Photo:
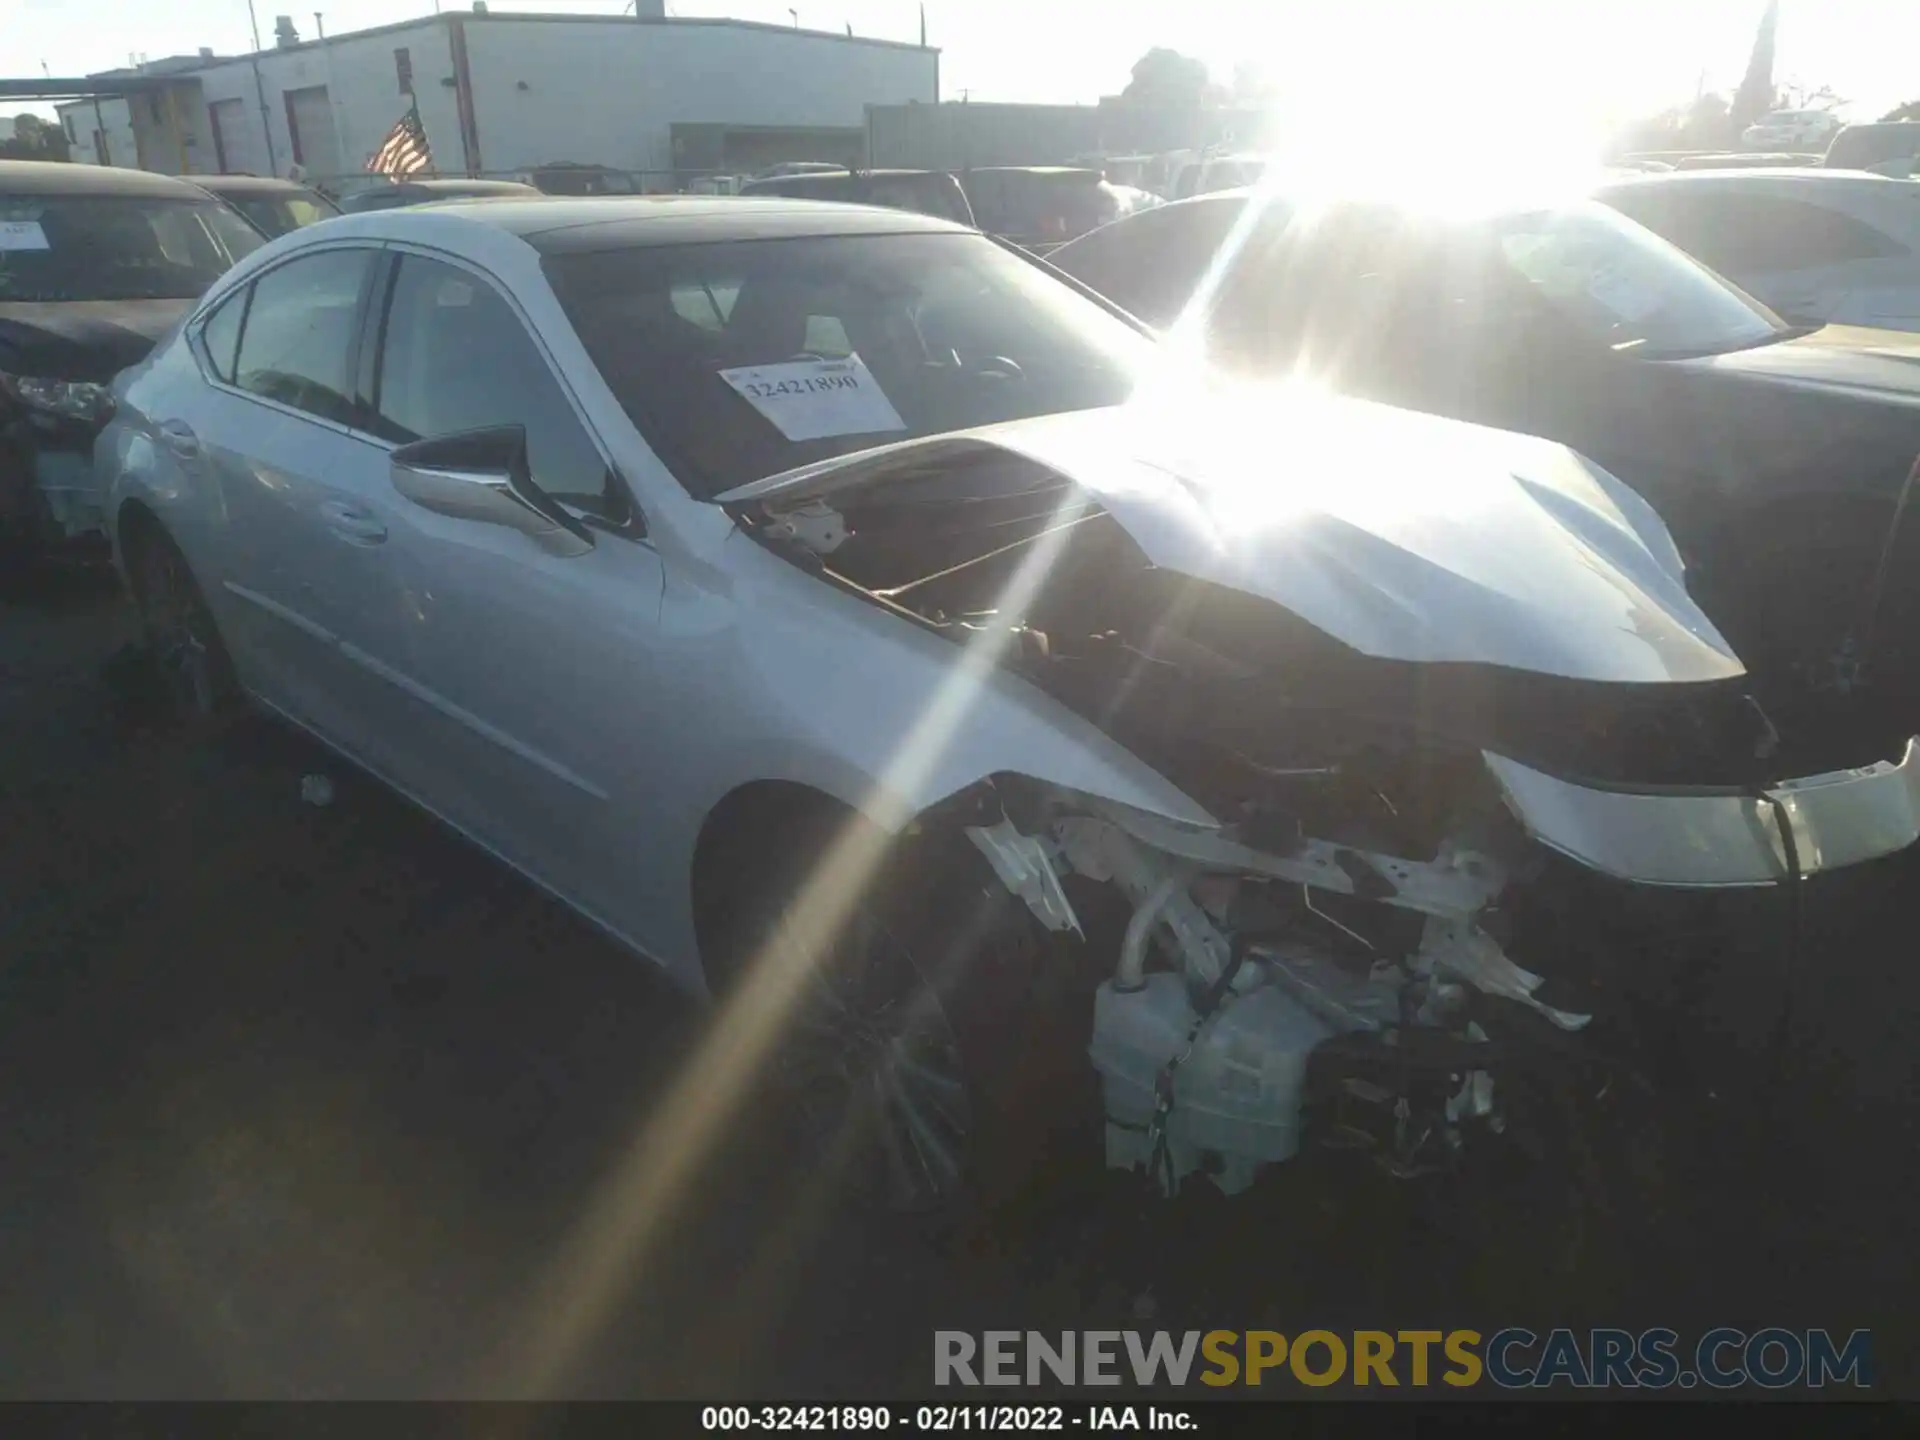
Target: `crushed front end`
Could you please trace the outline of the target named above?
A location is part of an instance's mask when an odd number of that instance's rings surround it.
[[[1502,1132],[1530,1079],[1556,1067],[1597,1091],[1584,1066],[1609,1050],[1610,998],[1623,971],[1666,961],[1657,932],[1626,954],[1587,944],[1622,886],[1639,894],[1782,886],[1898,851],[1920,840],[1920,750],[1912,743],[1875,765],[1797,779],[1779,773],[1780,736],[1755,702],[1739,662],[1686,594],[1670,539],[1639,499],[1559,447],[1374,411],[1347,416],[1353,446],[1407,450],[1459,482],[1414,488],[1363,454],[1353,484],[1291,494],[1269,519],[1241,520],[1265,504],[1152,449],[1178,422],[1129,431],[1124,419],[1053,417],[1042,431],[935,441],[768,483],[733,510],[750,535],[824,579],[995,661],[1103,732],[1185,792],[1214,824],[1184,824],[1029,776],[998,776],[959,822],[1004,885],[1049,929],[1083,936],[1105,972],[1093,996],[1089,1057],[1102,1083],[1109,1164],[1148,1171],[1165,1191],[1198,1174],[1232,1194],[1312,1141],[1364,1150],[1401,1178],[1450,1169],[1478,1132]]]

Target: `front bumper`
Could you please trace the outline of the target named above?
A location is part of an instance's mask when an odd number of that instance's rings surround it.
[[[1914,738],[1899,761],[1781,782],[1759,791],[1602,788],[1549,775],[1490,752],[1484,756],[1510,810],[1531,838],[1595,871],[1638,884],[1687,888],[1716,888],[1773,885],[1789,877],[1789,863],[1777,816],[1790,825],[1801,876],[1836,870],[1896,853],[1920,842],[1920,737]]]
[[[104,510],[92,463],[92,447],[97,428],[35,418],[14,423],[0,442],[0,527],[44,545],[105,536]]]

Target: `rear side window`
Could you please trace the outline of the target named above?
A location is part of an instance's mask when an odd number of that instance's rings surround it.
[[[207,360],[216,375],[222,380],[231,383],[234,377],[235,360],[250,287],[244,287],[220,303],[202,324],[201,337]]]
[[[1745,274],[1766,274],[1905,255],[1907,249],[1883,232],[1838,210],[1805,202],[1760,195],[1659,193],[1659,187],[1648,187],[1645,194],[1629,192],[1608,199],[1610,204],[1716,270],[1735,278]]]
[[[239,339],[233,382],[245,390],[344,425],[358,420],[350,379],[360,295],[372,253],[361,249],[341,249],[304,256],[273,269],[255,281]]]
[[[1237,200],[1169,205],[1141,211],[1099,229],[1052,253],[1049,262],[1153,326],[1165,327],[1177,319],[1243,215],[1245,202]]]
[[[617,521],[624,512],[623,497],[605,461],[516,312],[491,286],[463,269],[409,255],[402,259],[389,302],[377,381],[378,428],[388,439],[404,442],[514,423],[525,428],[530,472],[542,489],[571,505]]]

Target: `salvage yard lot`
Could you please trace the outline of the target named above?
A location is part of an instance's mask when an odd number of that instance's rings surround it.
[[[698,1034],[699,1009],[528,885],[301,739],[263,721],[201,751],[142,725],[102,677],[129,624],[109,586],[74,576],[42,593],[0,600],[0,1332],[0,1396],[395,1396],[493,1393],[539,1320],[524,1304]],[[904,1223],[858,1224],[813,1215],[774,1138],[747,1134],[687,1199],[686,1217],[567,1383],[577,1393],[860,1397],[925,1390],[935,1328],[1155,1328],[1569,1324],[1873,1327],[1883,1387],[1916,1392],[1912,1197],[1920,1180],[1914,862],[1911,856],[1812,893],[1799,988],[1805,1063],[1781,1114],[1760,1119],[1745,1098],[1760,1077],[1702,1057],[1670,1105],[1684,1142],[1662,1159],[1658,1222],[1630,1215],[1588,1232],[1564,1275],[1514,1238],[1480,1248],[1409,1231],[1398,1194],[1284,1170],[1237,1205],[1195,1194],[1139,1229],[1134,1194],[1116,1178],[1048,1181],[1013,1215],[932,1242]],[[1765,1031],[1778,991],[1778,910],[1759,902],[1704,984],[1724,1000],[1700,1050]],[[330,807],[301,803],[300,777],[320,770],[338,786]]]

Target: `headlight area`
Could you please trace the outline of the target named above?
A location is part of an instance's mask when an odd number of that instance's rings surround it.
[[[105,533],[92,466],[92,442],[113,415],[115,404],[110,387],[99,383],[0,373],[0,524],[44,541],[72,540]]]
[[[95,432],[111,418],[115,404],[110,387],[100,383],[14,375],[0,371],[0,390],[20,408],[33,423],[50,420],[73,420]]]
[[[1196,830],[1093,797],[1052,790],[994,823],[968,825],[965,831],[1004,884],[1048,927],[1112,945],[1110,971],[1095,989],[1089,1057],[1101,1081],[1108,1165],[1146,1171],[1164,1194],[1199,1173],[1230,1195],[1245,1189],[1263,1167],[1297,1156],[1313,1112],[1315,1140],[1370,1151],[1388,1174],[1407,1177],[1451,1169],[1476,1128],[1497,1131],[1504,1125],[1496,1079],[1503,1053],[1498,1016],[1569,1038],[1591,1018],[1541,1000],[1542,977],[1516,963],[1485,925],[1517,870],[1503,830],[1465,817],[1430,859],[1418,860],[1300,833],[1283,846],[1242,844],[1234,828]],[[1069,893],[1121,908],[1125,925],[1091,925]]]

